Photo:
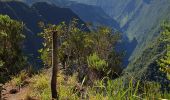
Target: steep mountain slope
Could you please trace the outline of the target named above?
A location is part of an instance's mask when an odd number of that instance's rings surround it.
[[[145,82],[144,83],[148,81],[151,82],[155,82],[160,84],[161,88],[161,90],[166,91],[170,91],[170,85],[169,87],[170,81],[168,77],[167,78],[167,73],[164,72],[160,70],[160,66],[157,61],[158,61],[158,59],[166,54],[166,49],[165,51],[162,47],[162,43],[161,45],[156,39],[152,41],[152,44],[148,44],[151,46],[147,48],[146,48],[139,58],[134,60],[134,61],[129,64],[129,65],[125,70],[126,74],[123,76],[127,82],[128,77],[133,77],[134,79],[141,80],[141,82]]]
[[[96,25],[103,25],[111,27],[117,30],[120,30],[119,24],[104,12],[102,8],[101,10],[101,8],[96,6],[88,5],[76,3],[74,4],[70,4],[72,5],[66,6],[71,9],[72,9],[72,11],[76,13],[80,18],[86,22],[91,22]]]
[[[161,29],[160,30],[160,25],[163,20],[170,20],[170,1],[168,0],[96,0],[92,2],[91,0],[73,0],[82,3],[96,5],[102,8],[111,17],[115,19],[119,22],[120,26],[125,34],[127,35],[129,40],[131,41],[133,40],[134,42],[134,37],[137,41],[137,45],[135,50],[130,55],[129,61],[131,61],[125,71],[126,72],[131,74],[129,75],[124,75],[127,76],[133,76],[133,77],[141,80],[154,81],[158,82],[158,83],[162,84],[161,88],[164,89],[170,89],[166,87],[170,84],[170,82],[166,77],[165,73],[163,73],[159,70],[159,66],[157,65],[156,61],[160,56],[164,54],[164,51],[159,48],[159,46],[156,41]],[[128,49],[132,47],[128,47],[127,46],[127,51]]]
[[[46,3],[37,3],[33,5],[30,7],[23,3],[19,2],[0,2],[0,14],[5,14],[10,16],[11,18],[16,19],[25,23],[26,27],[26,39],[24,47],[24,50],[29,57],[33,64],[39,62],[38,57],[37,59],[38,54],[37,50],[41,48],[41,42],[42,40],[36,34],[40,32],[40,28],[38,26],[38,22],[42,21],[46,23],[56,24],[60,22],[64,21],[67,23],[68,23],[74,18],[75,18],[79,19],[80,23],[83,23],[79,17],[69,9],[65,8],[60,8],[53,5],[50,5]]]
[[[92,0],[72,0],[70,1],[75,1],[80,3],[89,4],[101,7],[109,16],[119,22],[120,26],[125,34],[127,35],[130,41],[132,41],[135,37],[138,42],[136,49],[132,55],[131,58],[132,59],[136,58],[136,54],[141,54],[142,49],[144,49],[148,42],[154,38],[157,33],[156,30],[157,29],[159,28],[159,23],[160,25],[161,21],[167,19],[170,15],[170,1],[168,0]]]
[[[170,1],[168,0],[155,0],[149,3],[147,1],[147,3],[145,2],[140,5],[141,6],[137,11],[129,20],[124,27],[123,27],[126,33],[130,40],[134,38],[136,38],[137,39],[139,44],[138,45],[136,49],[131,58],[137,54],[138,52],[138,55],[141,51],[140,50],[144,49],[147,45],[149,41],[152,41],[159,32],[160,23],[164,20],[168,18],[169,18],[170,14]]]

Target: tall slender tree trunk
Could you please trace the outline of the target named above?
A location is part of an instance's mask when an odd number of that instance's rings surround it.
[[[56,31],[55,30],[52,34],[52,74],[51,83],[51,87],[52,99],[54,100],[58,100],[59,98],[57,90],[57,78],[58,64],[58,47],[57,43],[58,45],[57,39],[58,41],[58,36]]]

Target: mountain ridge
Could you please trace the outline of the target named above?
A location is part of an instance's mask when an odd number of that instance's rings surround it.
[[[33,0],[8,0],[11,1],[17,1],[22,2],[30,6],[38,2],[45,2],[52,5],[55,5],[62,8],[68,8],[70,9],[80,17],[83,21],[88,22],[94,23],[95,26],[95,24],[98,25],[105,25],[111,27],[111,28],[120,30],[120,27],[116,20],[113,19],[104,12],[101,7],[97,6],[80,3],[76,2],[77,1],[65,0],[47,0],[49,1],[45,0],[35,0],[37,1]],[[88,13],[90,13],[89,16],[91,17],[88,17],[84,16],[89,14]],[[82,13],[84,12],[85,14]],[[74,4],[74,8],[73,6]],[[90,12],[94,12],[92,13]],[[92,16],[90,16],[91,14]],[[81,11],[82,10],[84,11]]]

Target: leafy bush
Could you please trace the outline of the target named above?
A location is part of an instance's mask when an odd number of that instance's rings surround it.
[[[97,54],[98,53],[94,53],[88,57],[87,60],[89,68],[94,69],[100,71],[105,71],[106,67],[108,67],[108,65],[106,61],[100,58]]]

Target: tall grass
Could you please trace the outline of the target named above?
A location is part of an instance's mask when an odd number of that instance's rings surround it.
[[[42,74],[36,75],[33,79],[32,78],[33,82],[30,87],[31,89],[32,87],[32,92],[29,96],[37,98],[41,100],[50,100],[51,98],[50,80],[50,76],[44,73],[40,73]],[[76,78],[76,74],[71,77],[68,77],[60,73],[57,78],[58,78],[58,87],[59,95],[61,100],[79,100],[79,98],[76,93],[73,93],[73,89],[76,83],[77,83]]]
[[[42,100],[50,100],[50,95],[51,97],[50,93],[50,89],[49,76],[47,74],[43,73],[36,75],[33,79],[32,78],[33,82],[30,87],[32,88],[32,91],[30,95],[34,97],[38,98]]]
[[[107,97],[107,100],[155,100],[170,99],[170,93],[162,93],[160,89],[160,85],[158,83],[152,82],[145,82],[143,85],[143,82],[137,81],[136,81],[133,79],[129,80],[128,86],[127,87],[122,79],[117,79],[115,80],[108,80],[107,85],[107,86],[104,85],[102,81],[100,81],[100,80],[96,82],[96,86],[93,87],[93,90],[92,88],[90,93],[89,91],[89,95],[97,100],[105,100]],[[98,87],[100,89],[95,89],[94,87]],[[101,99],[98,99],[99,98]]]
[[[85,100],[87,99],[88,100],[155,100],[170,99],[170,94],[165,92],[166,93],[162,93],[160,90],[160,86],[158,83],[152,82],[145,82],[137,81],[132,78],[130,79],[128,84],[125,84],[123,79],[120,78],[115,80],[110,80],[108,79],[107,83],[108,84],[104,83],[104,79],[102,80],[98,80],[94,81],[94,85],[92,86],[82,86],[87,89],[85,90],[87,91]],[[66,76],[61,73],[58,76],[58,88],[60,99],[61,100],[81,100],[82,98],[80,94],[79,96],[79,93],[74,91],[74,88],[77,83],[78,85],[77,78],[77,74],[75,74],[72,76]],[[32,96],[39,98],[41,100],[49,100],[51,99],[50,86],[50,80],[49,75],[43,73],[38,75],[33,78],[34,83],[31,86],[32,90]]]

